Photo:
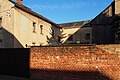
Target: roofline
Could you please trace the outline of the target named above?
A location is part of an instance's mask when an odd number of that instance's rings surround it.
[[[90,24],[91,20],[86,20],[82,21],[70,22],[58,24],[58,26],[59,24],[61,28],[69,28],[67,27],[62,27],[61,25],[72,23],[74,23],[85,22],[89,21]],[[80,28],[78,27],[68,27],[71,28]],[[82,26],[81,27],[81,28],[85,26],[84,25]],[[85,27],[89,27],[91,26],[87,26]]]
[[[39,14],[33,11],[29,8],[23,5],[21,6],[22,5],[20,5],[15,2],[11,0],[8,1],[12,2],[15,6],[16,7],[30,14],[43,20],[47,22],[52,24],[53,25],[58,28],[62,28],[60,27],[58,27],[60,26],[50,20]],[[24,7],[28,8],[28,10],[22,8],[22,6]]]
[[[92,20],[83,20],[85,21],[80,21],[68,22],[57,24],[60,25],[65,24],[74,23],[85,22],[90,21]]]
[[[98,17],[106,10],[113,4],[116,2],[114,1],[106,8],[99,14],[94,18],[90,21],[92,22],[93,21]]]

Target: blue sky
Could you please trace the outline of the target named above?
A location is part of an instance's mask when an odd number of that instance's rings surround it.
[[[77,21],[90,20],[92,19],[102,11],[108,6],[110,5],[113,0],[23,0],[23,4],[27,6],[33,10],[34,11],[49,19],[54,22],[58,24],[60,23],[73,22]],[[15,1],[17,0],[13,0]]]

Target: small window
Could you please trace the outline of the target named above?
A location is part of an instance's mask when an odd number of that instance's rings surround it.
[[[36,30],[36,24],[37,23],[33,22],[33,31],[35,34]]]
[[[43,25],[40,25],[40,34],[43,34]]]
[[[58,36],[58,42],[62,43],[61,42],[61,36]]]
[[[71,36],[68,38],[68,41],[73,41],[73,35],[69,35]]]
[[[1,25],[2,23],[2,18],[0,18],[0,28],[3,26]]]
[[[34,43],[33,41],[32,46],[35,46],[35,42]]]
[[[0,48],[2,48],[2,40],[0,40]]]
[[[1,10],[1,4],[0,6],[0,12]]]
[[[52,36],[54,39],[54,30],[52,30]]]
[[[0,39],[0,42],[2,42],[2,39]]]
[[[87,39],[85,40],[90,40],[90,33],[87,33],[85,37]]]

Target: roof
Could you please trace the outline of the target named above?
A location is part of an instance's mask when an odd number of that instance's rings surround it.
[[[87,24],[91,21],[89,20],[85,21],[73,22],[72,22],[59,24],[60,27],[64,28],[68,28],[69,26],[69,28],[78,27],[82,27],[86,25],[87,27],[86,23]]]
[[[115,4],[115,1],[114,1],[106,8],[99,14],[94,18],[91,20],[91,23],[95,21],[95,19],[102,15],[104,11],[105,11],[111,6]]]
[[[62,28],[60,27],[55,23],[41,15],[33,11],[29,8],[23,5],[19,5],[19,4],[11,0],[8,1],[12,2],[15,6],[16,7],[28,13],[41,19],[49,23],[50,23],[55,26],[59,28]]]

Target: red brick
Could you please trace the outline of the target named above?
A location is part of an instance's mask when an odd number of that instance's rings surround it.
[[[41,78],[42,76],[40,75],[42,75],[47,77],[48,75],[47,73],[43,75],[41,71],[42,70],[49,70],[72,71],[97,71],[103,74],[113,80],[119,80],[120,76],[120,54],[115,53],[117,52],[112,51],[110,52],[103,49],[109,48],[107,49],[112,48],[116,48],[120,46],[118,45],[115,46],[117,47],[111,47],[116,45],[96,45],[98,46],[68,46],[50,47],[32,47],[31,50],[30,63],[31,73],[31,77],[37,78],[37,77]],[[56,72],[55,72],[55,74],[59,74]],[[102,46],[102,48],[100,47]],[[65,80],[67,80],[66,78]]]

